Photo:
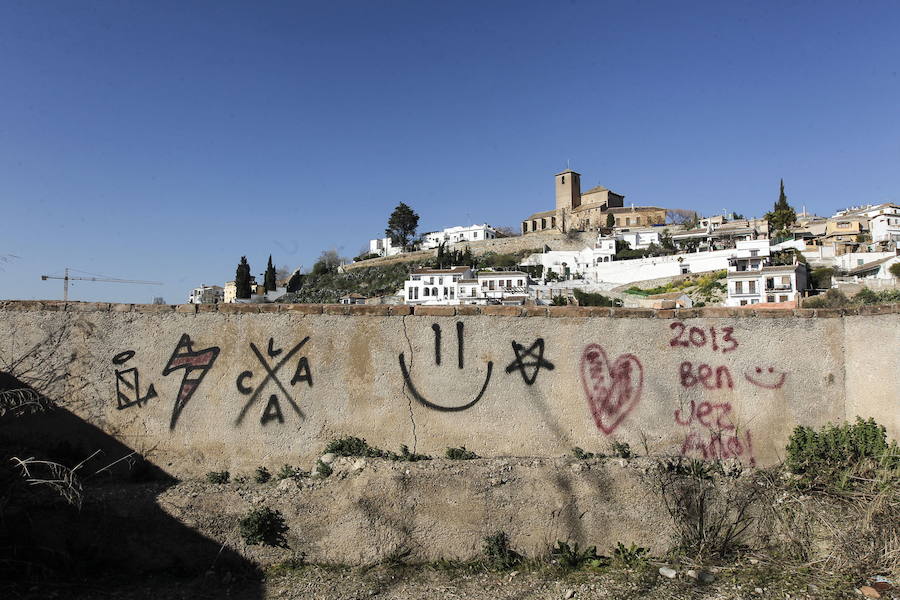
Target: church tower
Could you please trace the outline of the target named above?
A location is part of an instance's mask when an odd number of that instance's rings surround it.
[[[555,175],[556,207],[557,213],[561,210],[569,211],[581,205],[580,174],[569,169]]]

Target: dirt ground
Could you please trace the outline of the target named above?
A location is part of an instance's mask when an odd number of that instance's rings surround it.
[[[606,599],[650,598],[666,600],[738,600],[758,598],[805,599],[863,598],[851,582],[811,582],[803,574],[777,572],[771,567],[745,565],[719,570],[711,584],[699,584],[682,573],[672,580],[659,576],[656,564],[637,569],[619,569],[606,572],[533,570],[492,572],[482,569],[429,566],[380,566],[368,569],[313,567],[271,570],[262,581],[232,580],[230,575],[211,575],[195,579],[179,579],[156,577],[149,579],[107,580],[82,584],[73,583],[0,589],[0,597],[11,600],[47,598],[147,600],[232,598],[236,600],[292,600],[296,599],[347,600],[379,599],[392,600],[451,599],[455,600]],[[883,592],[881,598],[900,598],[895,592]]]

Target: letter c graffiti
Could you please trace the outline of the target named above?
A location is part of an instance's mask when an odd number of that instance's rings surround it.
[[[253,373],[250,371],[243,371],[237,378],[236,385],[239,392],[245,395],[249,395],[253,392],[253,388],[243,385],[245,380],[253,377]]]

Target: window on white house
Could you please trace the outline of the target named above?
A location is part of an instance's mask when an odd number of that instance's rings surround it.
[[[749,281],[748,284],[748,293],[753,294],[757,293],[756,292],[756,281]]]
[[[735,294],[742,294],[743,292],[743,282],[741,281],[736,281],[734,286],[735,292]]]
[[[423,296],[428,296],[430,295],[430,291],[428,287],[425,287],[423,292]]]

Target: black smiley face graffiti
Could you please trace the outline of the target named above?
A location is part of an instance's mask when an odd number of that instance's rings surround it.
[[[783,386],[786,380],[787,373],[779,370],[772,366],[766,368],[757,367],[751,372],[745,372],[744,376],[747,381],[759,387],[772,390],[779,389]]]
[[[423,405],[434,410],[445,412],[454,412],[467,410],[479,402],[486,390],[491,378],[493,367],[493,361],[487,361],[486,376],[479,392],[472,400],[460,405],[449,406],[434,403],[426,398],[418,391],[413,383],[404,353],[400,352],[399,357],[399,363],[406,387],[414,398]],[[464,369],[464,357],[463,322],[456,322],[457,338],[457,365],[459,369]],[[432,327],[435,338],[435,366],[441,366],[441,327],[435,323]]]

